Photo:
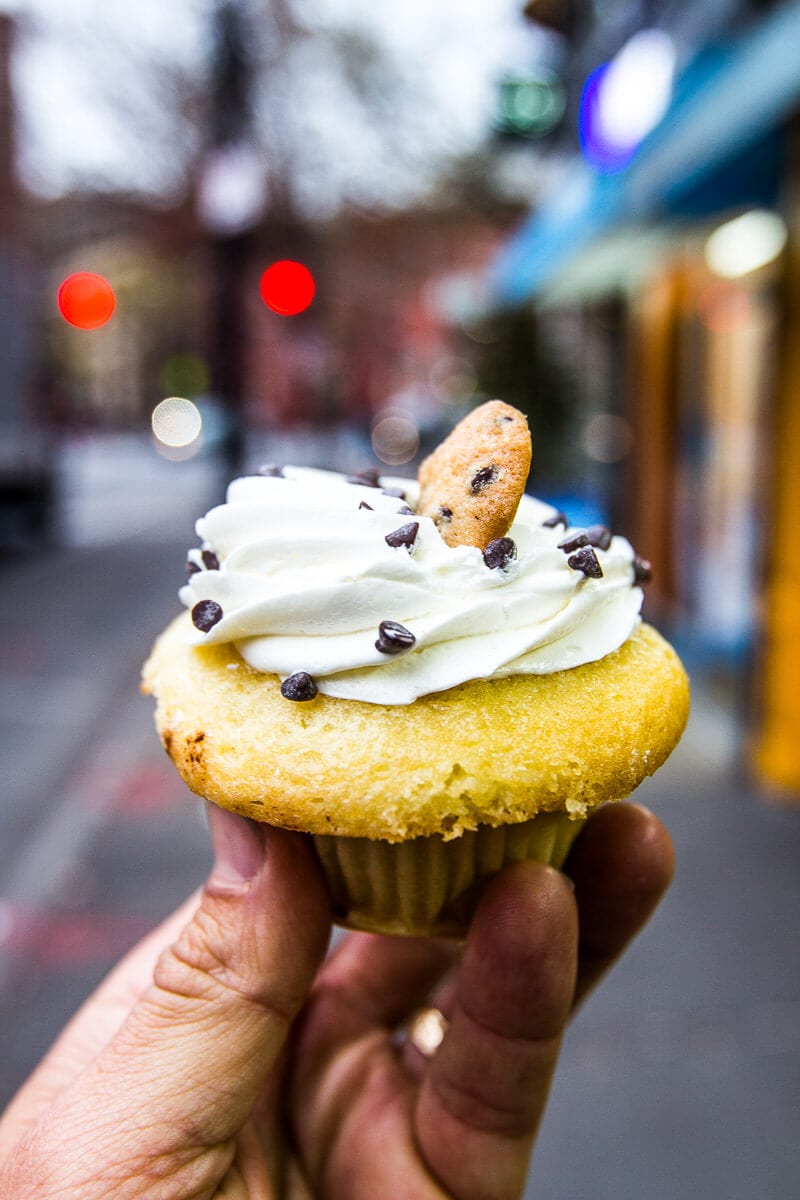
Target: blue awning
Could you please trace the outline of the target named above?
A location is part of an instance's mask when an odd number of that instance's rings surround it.
[[[719,206],[766,201],[779,171],[774,132],[800,100],[800,1],[792,0],[734,42],[704,49],[678,80],[672,103],[663,119],[643,142],[628,167],[614,174],[600,175],[582,161],[576,163],[564,184],[511,236],[490,268],[489,289],[495,304],[518,304],[538,293],[572,258],[602,234],[626,222],[638,222],[672,213],[703,211],[696,201],[705,187],[705,211],[709,211],[709,197],[717,193]]]

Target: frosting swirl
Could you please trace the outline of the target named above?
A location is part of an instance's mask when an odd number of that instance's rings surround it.
[[[382,489],[402,489],[412,507],[418,494],[416,481],[383,477],[377,488],[328,471],[286,467],[281,477],[249,476],[231,482],[225,503],[209,511],[195,526],[204,547],[189,552],[192,575],[179,594],[186,607],[214,613],[212,626],[191,633],[193,644],[232,643],[251,668],[285,678],[306,671],[324,695],[397,706],[470,680],[521,674],[548,674],[602,658],[620,646],[638,624],[643,595],[634,582],[634,551],[626,539],[614,536],[605,550],[596,541],[593,550],[603,575],[595,579],[568,561],[573,556],[558,545],[580,532],[542,524],[557,513],[553,507],[524,495],[509,533],[517,554],[484,555],[476,546],[447,546],[431,519],[408,512],[404,501]],[[403,627],[410,635],[399,647],[378,631],[383,622]]]

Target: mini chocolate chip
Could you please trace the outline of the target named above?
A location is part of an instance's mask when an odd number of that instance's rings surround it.
[[[586,531],[590,544],[605,551],[609,549],[611,543],[612,537],[611,531],[606,527],[602,525],[591,525]]]
[[[584,545],[569,557],[567,561],[570,567],[583,573],[586,577],[598,579],[603,577],[603,572],[594,550],[590,545]]]
[[[305,672],[297,672],[288,677],[280,686],[281,695],[288,700],[302,702],[313,700],[319,692],[317,686],[311,675]]]
[[[415,510],[406,504],[405,504],[397,510],[399,515],[413,515]]]
[[[403,500],[406,498],[406,494],[403,489],[396,487],[382,488],[382,494],[391,497]]]
[[[559,510],[552,516],[542,522],[542,526],[548,528],[555,528],[559,525],[561,525],[566,529],[570,525],[565,514]]]
[[[203,550],[201,555],[204,566],[209,570],[219,570],[219,560],[217,556],[213,551],[207,550]]]
[[[262,464],[258,469],[257,474],[261,476],[270,477],[276,477],[285,478],[283,469],[281,466],[274,464]]]
[[[347,483],[376,488],[380,486],[379,478],[381,472],[376,468],[366,468],[346,477]]]
[[[370,505],[365,501],[362,500],[359,505],[359,510],[363,510],[362,509],[370,511],[374,511],[371,505]]]
[[[637,555],[633,560],[634,580],[634,584],[641,584],[651,582],[653,575],[651,563],[647,560],[642,558]]]
[[[589,545],[589,538],[586,531],[580,530],[571,536],[558,543],[558,548],[567,553],[569,553]]]
[[[187,559],[186,564],[186,572],[189,577],[201,571],[201,567],[191,559]]]
[[[376,649],[385,654],[395,655],[412,648],[416,641],[415,635],[402,625],[392,621],[382,621],[379,626],[379,636],[375,643]]]
[[[498,473],[498,468],[493,464],[488,466],[480,468],[473,477],[470,484],[470,490],[472,494],[478,494],[482,492],[496,480]]]
[[[517,548],[515,543],[511,538],[501,537],[490,542],[486,547],[483,553],[484,564],[491,569],[501,569],[506,567],[510,561],[517,557]]]
[[[388,534],[385,538],[386,543],[392,547],[405,547],[410,549],[414,544],[419,528],[419,522],[413,522],[407,524]]]
[[[207,599],[197,602],[190,613],[194,626],[203,632],[207,632],[223,618],[223,608],[215,601]]]
[[[438,514],[434,521],[438,522],[449,523],[452,519],[453,514],[451,509],[447,506],[439,505]]]

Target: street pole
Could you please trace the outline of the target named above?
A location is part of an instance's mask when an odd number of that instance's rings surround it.
[[[224,410],[228,429],[223,448],[224,466],[229,477],[241,473],[244,456],[244,419],[246,384],[247,313],[243,283],[254,249],[254,225],[232,229],[223,217],[207,228],[211,281],[209,348],[212,387]],[[249,141],[252,117],[250,99],[252,83],[252,64],[249,59],[244,15],[235,0],[220,0],[213,14],[214,47],[211,68],[209,139],[209,156],[219,156]]]

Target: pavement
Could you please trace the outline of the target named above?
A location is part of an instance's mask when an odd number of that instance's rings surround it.
[[[42,554],[0,562],[0,770],[6,785],[0,797],[0,1107],[7,1102],[75,1009],[122,953],[201,882],[210,864],[201,803],[179,782],[152,729],[151,702],[138,693],[138,672],[154,636],[174,612],[194,517],[219,496],[219,480],[211,462],[165,463],[143,441],[107,440],[69,447],[64,458],[62,526],[59,542]],[[757,794],[741,765],[742,734],[735,691],[716,692],[702,671],[695,680],[695,700],[688,732],[669,764],[637,794],[667,822],[677,846],[676,882],[647,930],[583,1009],[568,1034],[534,1159],[526,1200],[670,1200],[700,1197],[722,1200],[792,1200],[800,1193],[800,950],[796,933],[800,903],[800,809],[773,807]],[[331,463],[335,447],[311,447]]]

